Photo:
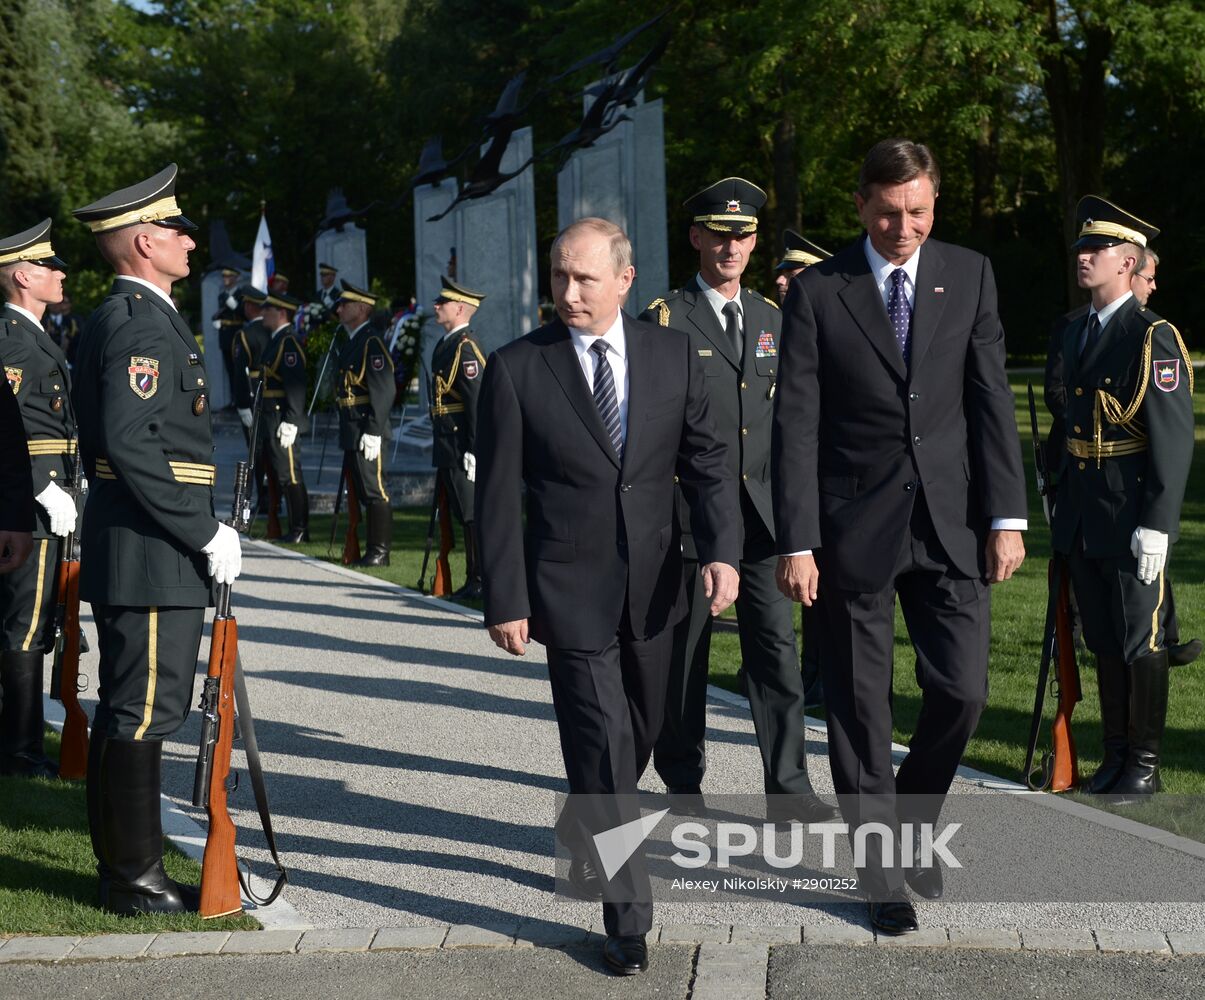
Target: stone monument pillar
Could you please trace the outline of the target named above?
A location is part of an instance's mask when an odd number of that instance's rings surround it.
[[[347,280],[358,287],[367,289],[369,285],[366,238],[366,231],[353,223],[346,223],[340,227],[324,230],[316,236],[313,284],[307,289],[299,289],[295,294],[307,300],[320,284],[318,268],[319,263],[327,263],[338,269],[338,278]]]
[[[637,316],[652,300],[671,288],[668,267],[663,109],[661,99],[644,104],[642,91],[636,106],[623,112],[632,120],[621,123],[591,146],[575,151],[558,175],[558,230],[584,216],[602,217],[622,227],[632,241],[636,276],[624,310]],[[584,104],[587,111],[594,98],[586,94]]]
[[[455,212],[433,222],[427,221],[430,217],[441,214],[455,199],[458,193],[458,182],[453,178],[445,178],[437,184],[422,184],[414,189],[415,284],[414,293],[418,305],[428,318],[423,328],[422,365],[420,372],[420,393],[424,406],[429,404],[430,359],[435,345],[444,332],[433,320],[433,300],[439,293],[442,275],[446,272],[448,263],[456,244]]]
[[[201,305],[199,322],[203,335],[205,361],[210,387],[210,406],[212,410],[219,410],[233,403],[233,394],[225,368],[219,344],[219,333],[213,318],[221,306],[220,299],[223,289],[221,266],[206,272],[201,281]]]

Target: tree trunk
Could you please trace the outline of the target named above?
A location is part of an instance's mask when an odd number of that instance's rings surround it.
[[[781,234],[785,228],[801,229],[801,217],[795,123],[788,113],[784,113],[775,126],[772,138],[772,162],[776,198],[774,216],[773,244],[775,254],[781,250]]]

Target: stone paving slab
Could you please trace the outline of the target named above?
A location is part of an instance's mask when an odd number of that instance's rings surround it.
[[[157,935],[146,951],[146,957],[157,957],[217,954],[226,943],[230,935],[229,931],[215,931],[211,932],[167,932]]]
[[[520,923],[515,936],[514,947],[538,947],[559,948],[585,944],[590,934],[590,926],[586,924],[577,925],[550,923],[545,921],[530,920]]]
[[[0,952],[0,963],[19,962],[56,962],[67,956],[81,939],[73,936],[31,936],[11,938]]]
[[[1155,931],[1102,929],[1095,932],[1097,946],[1101,952],[1146,952],[1170,954],[1171,948],[1165,935]]]
[[[256,954],[289,953],[294,952],[302,935],[300,931],[286,931],[282,930],[266,931],[233,931],[221,950],[221,954]]]
[[[726,943],[730,940],[731,930],[731,925],[677,924],[666,923],[662,925],[659,941],[663,943],[701,943],[705,942]]]
[[[359,928],[329,928],[305,931],[296,949],[300,952],[325,951],[347,952],[368,950],[376,933],[375,929]]]
[[[129,959],[141,957],[157,936],[153,934],[107,934],[82,939],[68,956],[70,960]]]
[[[503,923],[493,926],[480,926],[460,924],[451,926],[443,945],[444,948],[473,947],[512,947],[519,927],[519,921],[511,923]]]
[[[746,944],[784,945],[801,943],[801,927],[796,925],[732,925],[731,944]]]
[[[1205,933],[1194,931],[1187,932],[1181,931],[1171,931],[1166,935],[1175,955],[1205,955]],[[2,953],[0,953],[0,960],[2,960]]]
[[[984,928],[949,928],[949,942],[951,946],[984,950],[1019,950],[1021,946],[1019,933],[1015,930]]]
[[[380,928],[376,933],[370,946],[371,951],[388,950],[407,950],[436,949],[441,947],[448,933],[448,926],[420,926],[416,927],[390,927]]]
[[[769,952],[768,946],[754,943],[726,944],[707,942],[701,944],[696,962],[695,977],[691,993],[691,1000],[764,1000]]]
[[[912,947],[933,948],[946,947],[949,943],[948,929],[941,927],[935,927],[926,925],[913,932],[899,935],[876,933],[875,938],[878,945],[888,947]]]
[[[1091,930],[1083,929],[1036,928],[1021,930],[1023,948],[1027,950],[1095,952],[1097,948],[1095,939]]]
[[[803,930],[803,945],[867,945],[875,943],[875,935],[869,927],[844,924],[807,926]]]

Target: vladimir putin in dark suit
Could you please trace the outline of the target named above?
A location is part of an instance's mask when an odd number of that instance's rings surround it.
[[[927,147],[894,138],[878,143],[865,157],[855,201],[866,235],[830,259],[811,266],[792,282],[786,305],[772,454],[775,513],[781,554],[778,579],[785,594],[809,606],[823,587],[824,687],[828,707],[830,762],[847,823],[900,821],[933,822],[986,701],[990,621],[989,583],[1007,580],[1023,560],[1027,506],[1013,398],[1004,369],[1005,349],[992,270],[986,257],[929,239],[940,176]],[[884,868],[881,857],[870,856],[860,876],[874,927],[889,934],[916,929],[916,916],[903,884],[929,899],[942,894],[940,867]],[[892,660],[895,599],[898,595],[915,652],[923,705],[907,758],[892,775]]]
[[[477,436],[479,510],[486,623],[497,645],[519,656],[530,638],[546,645],[553,700],[571,794],[589,796],[634,795],[662,723],[674,625],[686,611],[679,533],[674,514],[676,475],[690,504],[692,528],[712,615],[732,604],[738,588],[737,492],[708,411],[703,375],[685,334],[633,320],[620,310],[634,276],[630,243],[619,228],[601,219],[583,219],[564,230],[551,248],[552,288],[559,319],[496,351],[485,370]],[[622,875],[622,890],[600,879],[591,821],[561,821],[557,833],[575,855],[569,875],[582,894],[604,899],[605,961],[619,973],[634,974],[648,967],[644,935],[653,924],[647,877],[638,851]]]

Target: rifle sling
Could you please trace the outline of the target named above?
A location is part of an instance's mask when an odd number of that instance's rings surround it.
[[[245,861],[240,865],[238,871],[239,880],[247,897],[260,906],[267,906],[274,902],[288,880],[288,875],[279,858],[272,825],[257,740],[240,656],[235,659],[235,698],[239,724],[246,756],[248,772],[267,845],[278,873],[275,884],[267,896],[261,898],[250,888],[249,869],[245,872]]]

